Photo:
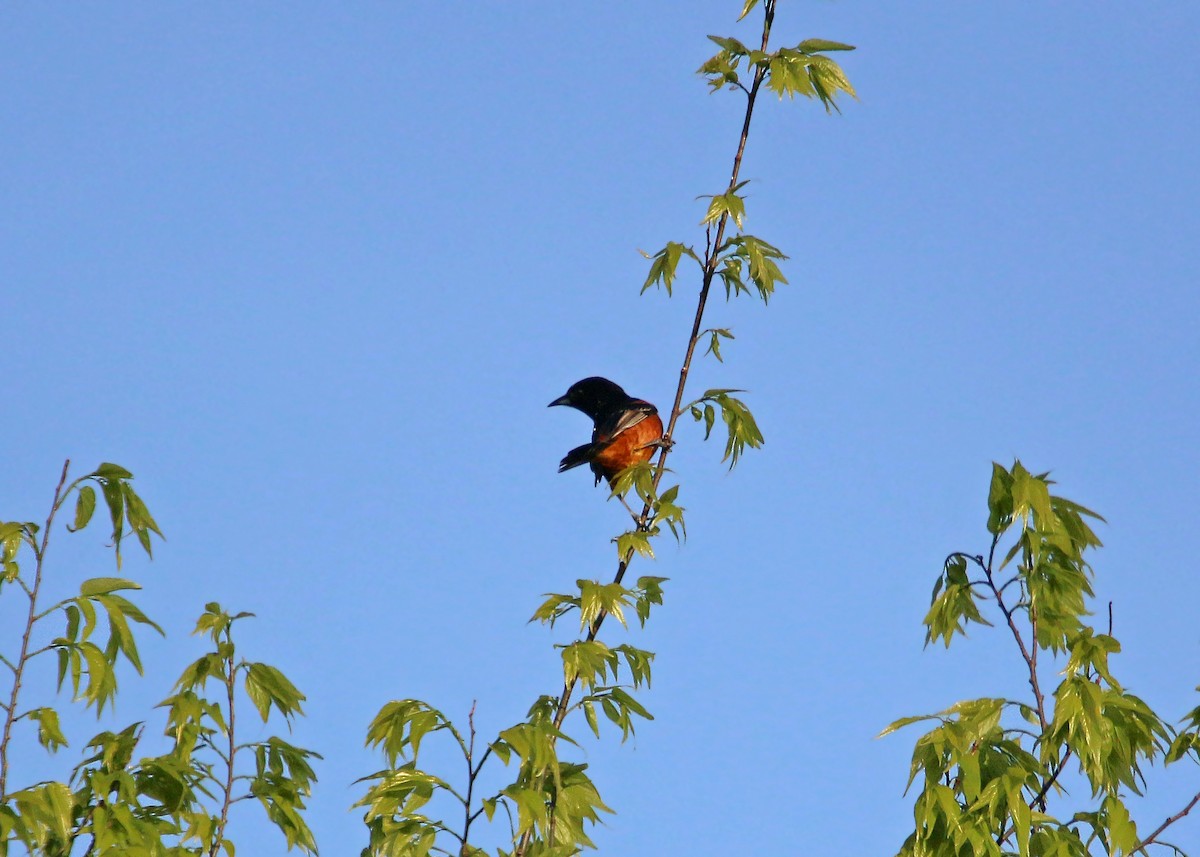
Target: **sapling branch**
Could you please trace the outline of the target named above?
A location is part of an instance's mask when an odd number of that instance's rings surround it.
[[[726,210],[716,222],[715,235],[711,223],[706,226],[706,246],[702,270],[702,280],[690,333],[687,339],[676,390],[652,479],[651,497],[656,496],[660,482],[666,470],[665,463],[672,449],[675,427],[683,411],[682,405],[691,364],[700,338],[705,309],[720,258],[720,251],[730,215]],[[747,98],[742,124],[732,165],[727,192],[733,192],[737,187],[754,108],[761,86],[767,75],[766,67],[756,64],[752,84],[748,90],[742,86]],[[570,700],[578,681],[576,676],[564,682],[552,723],[556,730],[560,729],[572,707]],[[626,504],[639,532],[649,532],[653,522],[651,499],[647,499],[639,516]],[[764,0],[765,13],[761,39],[761,51],[766,51],[774,18],[775,0]],[[620,559],[613,580],[617,585],[622,582],[635,553],[631,546]],[[594,641],[608,613],[602,610],[592,622],[585,636],[587,642]],[[518,855],[525,854],[532,840],[532,832],[526,832],[521,838],[514,853]]]
[[[487,748],[477,763],[474,759],[474,753],[476,733],[474,722],[474,717],[477,701],[473,700],[468,717],[469,733],[469,739],[466,745],[464,754],[467,767],[468,777],[466,795],[464,801],[464,823],[462,837],[457,837],[461,843],[461,853],[465,856],[468,852],[469,832],[472,823],[484,809],[482,807],[473,814],[471,810],[475,783],[484,764],[491,753],[491,746]]]
[[[727,210],[718,219],[714,237],[712,223],[707,225],[705,235],[706,248],[702,268],[702,281],[692,325],[686,345],[676,390],[653,475],[651,496],[655,496],[664,473],[666,460],[672,448],[675,427],[682,412],[681,406],[691,365],[699,339],[706,305],[719,260],[719,252],[730,215]],[[732,167],[728,190],[733,191],[737,185],[755,103],[767,70],[763,66],[756,66],[752,86],[748,89],[738,84],[748,98]],[[552,722],[556,730],[560,729],[572,707],[570,700],[579,678],[573,677],[564,683]],[[639,532],[649,532],[652,524],[652,502],[647,498],[640,516],[625,502]],[[761,46],[766,51],[774,15],[775,0],[766,0]],[[618,584],[622,582],[635,553],[631,546],[619,560],[613,582]],[[585,636],[587,642],[594,641],[608,613],[602,610],[591,623]],[[532,840],[531,832],[526,832],[520,839],[515,854],[524,854]]]
[[[652,480],[653,491],[655,495],[665,471],[665,462],[672,448],[675,427],[679,418],[685,409],[681,407],[684,397],[689,371],[700,336],[705,309],[719,260],[719,253],[713,248],[720,248],[730,216],[726,211],[716,223],[715,236],[711,223],[706,229],[706,245],[701,286],[680,372],[676,391]],[[752,84],[747,93],[748,97],[727,191],[732,192],[737,186],[754,108],[760,88],[767,74],[766,68],[756,65]],[[570,708],[570,700],[576,681],[565,683],[553,723],[556,728],[560,728]],[[774,18],[775,0],[766,0],[764,22],[761,40],[761,50],[766,51]],[[652,504],[647,500],[640,516],[632,514],[640,532],[648,532],[651,525]],[[635,552],[631,547],[620,560],[614,578],[614,583],[621,583],[633,558]],[[591,625],[586,636],[588,642],[594,641],[607,614],[602,611]]]
[[[1029,803],[1030,809],[1037,808],[1044,813],[1046,809],[1045,798],[1063,770],[1072,754],[1072,750],[1068,747],[1048,778],[1039,791]]]
[[[222,787],[224,796],[222,802],[220,815],[208,856],[215,857],[222,843],[227,825],[229,809],[234,801],[233,792],[235,777],[235,761],[238,748],[235,742],[235,727],[236,717],[235,706],[237,669],[234,663],[234,651],[231,632],[227,626],[225,633],[228,654],[225,659],[225,673],[223,677],[226,690],[228,709],[227,725],[228,747],[228,755],[224,760],[226,767],[226,780]]]
[[[37,618],[37,601],[43,577],[44,564],[54,519],[64,496],[63,490],[71,461],[67,459],[64,463],[51,508],[42,531],[40,545],[32,541],[35,555],[34,583],[31,588],[26,587],[29,604],[27,617],[22,637],[20,652],[15,665],[9,664],[13,672],[13,679],[9,701],[6,706],[3,734],[0,738],[0,804],[8,798],[7,785],[9,769],[9,750],[13,725],[17,717],[17,707],[25,668],[31,655],[29,651],[31,635]]]
[[[995,582],[992,565],[999,536],[994,536],[987,563],[982,566],[998,608],[1006,620],[1028,669],[1030,686],[1034,694],[1039,724],[1044,734],[1048,725],[1045,713],[1044,697],[1039,685],[1037,664],[1036,615],[1032,608],[1029,612],[1033,637],[1032,644],[1032,653],[1027,646],[1014,618],[1015,607],[1010,609],[1005,603],[1003,593],[1004,586],[998,586]]]
[[[718,334],[729,336],[727,331],[704,330],[704,317],[713,282],[719,277],[725,279],[728,292],[730,272],[745,261],[752,267],[752,276],[758,285],[759,269],[765,252],[766,266],[777,274],[773,259],[784,257],[778,250],[750,236],[737,235],[727,239],[730,219],[734,220],[736,230],[741,228],[744,206],[737,193],[743,185],[740,175],[755,107],[764,84],[773,73],[767,52],[774,20],[777,0],[762,0],[764,13],[759,51],[745,51],[739,47],[738,56],[757,56],[751,63],[752,76],[748,85],[740,82],[731,70],[726,80],[747,97],[725,193],[713,197],[704,222],[704,253],[701,259],[690,247],[669,243],[652,268],[647,284],[660,277],[669,294],[675,266],[681,253],[685,253],[699,264],[701,275],[697,299],[679,370],[675,393],[669,410],[656,457],[651,465],[650,483],[641,482],[636,493],[644,501],[640,515],[622,496],[618,495],[634,522],[640,541],[626,547],[620,554],[612,584],[620,587],[639,547],[645,548],[645,539],[659,533],[663,520],[675,531],[679,510],[669,502],[675,495],[659,497],[659,488],[667,470],[666,461],[674,445],[674,434],[680,417],[690,409],[683,404],[688,380],[698,344],[707,332],[715,341]],[[580,680],[578,671],[568,666],[561,691],[554,704],[549,725],[554,729],[548,743],[553,746],[569,713],[582,705],[572,703],[572,696]],[[737,424],[757,434],[753,421],[739,401],[736,412],[720,402],[725,420],[729,424],[734,463],[744,443],[733,447]],[[593,644],[610,611],[601,607],[588,621],[579,642]],[[551,844],[555,843],[556,797],[547,800],[548,815],[543,833]],[[521,857],[527,854],[534,841],[534,828],[531,824],[519,837],[513,854]],[[827,108],[830,99],[823,89],[813,86]],[[479,813],[472,813],[468,789],[467,824]],[[771,288],[759,285],[765,302]],[[670,274],[661,273],[665,269],[663,259],[669,259]],[[746,3],[743,17],[756,3]],[[472,782],[477,771],[468,764]],[[589,721],[593,719],[592,710],[588,709]],[[711,415],[706,425],[711,429]]]
[[[1191,799],[1179,812],[1167,818],[1148,836],[1137,844],[1132,851],[1143,851],[1148,846],[1155,843],[1164,844],[1158,838],[1166,829],[1189,814],[1200,801],[1200,791],[1191,798]]]

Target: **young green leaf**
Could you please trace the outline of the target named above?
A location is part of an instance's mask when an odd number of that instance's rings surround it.
[[[834,41],[816,38],[812,38],[801,42],[798,46],[799,50],[809,54],[817,52],[834,51],[852,51],[856,49],[855,47],[847,44]]]
[[[74,524],[69,529],[76,531],[80,530],[87,526],[95,509],[96,497],[94,489],[90,486],[85,485],[78,490]]]

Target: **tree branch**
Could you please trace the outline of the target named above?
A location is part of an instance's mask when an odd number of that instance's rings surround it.
[[[1013,611],[1008,608],[1004,602],[1002,588],[997,586],[994,580],[992,564],[999,535],[994,536],[987,563],[983,570],[996,600],[996,604],[1002,613],[1013,635],[1029,671],[1029,681],[1034,694],[1041,732],[1044,734],[1048,726],[1045,714],[1044,697],[1040,689],[1037,670],[1036,615],[1030,607],[1031,626],[1034,633],[1033,646],[1033,653],[1027,648],[1023,637],[1013,618]]]
[[[468,717],[469,731],[469,741],[465,755],[468,774],[468,780],[466,794],[464,801],[464,824],[462,836],[458,837],[461,843],[460,853],[465,857],[468,853],[468,843],[470,827],[478,813],[473,815],[471,811],[473,792],[476,780],[484,762],[490,753],[490,746],[476,766],[474,762],[474,748],[476,733],[474,722],[474,717],[477,701],[473,700]]]
[[[225,629],[226,641],[229,645],[229,654],[226,658],[227,673],[224,677],[227,691],[228,711],[227,726],[228,750],[226,782],[223,786],[224,798],[222,803],[220,816],[209,852],[209,857],[215,857],[224,838],[224,832],[227,826],[229,809],[234,801],[232,794],[235,777],[234,763],[238,747],[235,742],[235,695],[236,670],[233,660],[233,648],[230,629]]]
[[[652,481],[655,496],[665,471],[665,463],[671,450],[675,428],[682,411],[681,407],[693,357],[699,340],[705,309],[720,258],[720,251],[730,216],[727,211],[718,220],[714,237],[710,224],[706,232],[706,246],[701,286],[690,334],[687,340],[675,395]],[[737,187],[754,108],[760,88],[767,74],[767,69],[756,65],[752,84],[748,91],[745,112],[731,171],[727,193]],[[553,720],[554,727],[559,730],[571,708],[570,700],[578,680],[574,678],[564,683]],[[774,19],[776,0],[766,0],[760,50],[766,52]],[[620,560],[613,581],[618,584],[622,582],[635,553],[631,547]],[[650,502],[645,502],[641,517],[635,516],[638,531],[648,532],[652,524]],[[602,611],[592,623],[585,638],[589,642],[595,640],[608,613]],[[522,835],[514,853],[518,857],[525,854],[532,840],[532,833],[528,831]]]
[[[17,714],[17,705],[25,667],[28,661],[30,641],[37,614],[37,600],[42,582],[44,563],[54,519],[62,498],[70,463],[69,459],[64,462],[58,484],[55,490],[52,506],[45,523],[40,546],[33,544],[36,560],[33,588],[28,590],[29,608],[21,644],[20,654],[13,670],[13,682],[5,719],[2,738],[0,738],[0,804],[8,798],[7,783],[9,768],[8,752],[12,730]]]
[[[1139,842],[1133,851],[1143,851],[1145,847],[1155,842],[1160,834],[1173,824],[1189,814],[1192,809],[1200,802],[1200,791],[1184,806],[1184,808],[1174,815],[1169,817],[1156,829],[1147,837]]]

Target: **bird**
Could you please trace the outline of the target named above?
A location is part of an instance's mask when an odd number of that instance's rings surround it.
[[[592,376],[572,384],[566,393],[549,403],[548,407],[565,406],[577,409],[592,419],[594,425],[591,441],[569,451],[559,464],[558,473],[587,463],[595,477],[596,486],[604,478],[613,486],[619,473],[632,465],[649,460],[654,455],[654,449],[663,446],[663,424],[654,405],[644,400],[631,397],[617,384],[603,377]]]

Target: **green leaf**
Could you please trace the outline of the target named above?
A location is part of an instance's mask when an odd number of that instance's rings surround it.
[[[66,638],[72,642],[76,642],[78,638],[80,611],[79,607],[69,603],[64,609],[66,617]]]
[[[744,274],[748,268],[749,278],[764,303],[768,302],[778,284],[788,284],[787,280],[776,261],[789,258],[776,247],[763,240],[751,235],[739,235],[726,242],[723,248],[727,252],[722,261],[722,266],[719,271],[725,286],[727,299],[734,295],[749,291],[744,282]]]
[[[686,255],[699,262],[698,258],[692,248],[677,242],[668,242],[663,249],[652,256],[640,250],[641,255],[652,262],[648,275],[641,289],[642,294],[652,286],[661,285],[671,295],[678,264],[682,256]]]
[[[806,53],[810,53],[828,51],[851,51],[856,49],[855,47],[844,43],[816,38],[805,40],[798,45],[798,49]]]
[[[894,721],[878,734],[875,738],[881,738],[891,734],[911,724],[923,721],[941,719],[936,715],[918,715],[912,716],[904,717]]]
[[[1128,810],[1123,802],[1115,795],[1110,795],[1103,801],[1102,812],[1107,823],[1110,843],[1113,848],[1114,857],[1121,857],[1132,852],[1139,841],[1135,823],[1131,820]]]
[[[35,527],[35,525],[15,522],[0,523],[0,559],[6,564],[15,559],[26,536],[26,527]]]
[[[58,714],[54,708],[42,707],[30,711],[25,715],[38,724],[38,739],[41,746],[51,752],[56,752],[59,748],[67,746],[68,742],[60,726]]]
[[[623,559],[631,551],[648,558],[653,559],[654,553],[649,540],[649,533],[639,530],[627,532],[616,538],[617,549],[619,557]]]
[[[80,595],[84,597],[90,597],[122,590],[141,590],[140,585],[130,580],[112,577],[100,577],[87,580],[82,583],[80,589]]]
[[[705,216],[701,222],[702,224],[713,224],[727,217],[731,217],[739,229],[743,226],[745,215],[745,202],[733,189],[725,193],[713,196]]]
[[[1032,814],[1030,808],[1021,797],[1019,789],[1014,799],[1010,799],[1008,803],[1018,844],[1018,850],[1020,857],[1028,857],[1030,840],[1032,831]]]
[[[622,644],[614,649],[624,660],[629,671],[633,687],[637,688],[643,685],[649,686],[651,682],[651,665],[655,657],[655,653],[645,650],[636,648],[628,644]]]
[[[790,49],[781,49],[769,57],[768,65],[769,71],[766,87],[781,99],[785,96],[792,98],[799,95],[812,98],[817,92],[808,70],[813,58],[799,51]]]
[[[653,491],[654,465],[649,461],[641,461],[621,470],[614,478],[611,487],[610,497],[624,497],[632,488],[640,499],[644,502],[649,502]]]
[[[590,698],[584,698],[580,704],[584,712],[586,722],[596,738],[600,738],[598,719],[595,710],[594,700]]]
[[[709,344],[705,354],[711,353],[719,362],[724,362],[720,352],[720,343],[721,337],[732,340],[736,337],[727,329],[721,329],[713,328],[705,331],[702,335],[706,334],[710,336]]]
[[[568,686],[578,679],[589,689],[611,677],[615,679],[619,663],[619,655],[605,644],[597,640],[579,640],[561,647],[565,681]]]
[[[368,747],[382,747],[389,765],[394,767],[399,758],[407,755],[415,762],[423,738],[428,734],[448,727],[449,722],[440,711],[417,699],[392,700],[384,705],[369,726],[366,743]]]
[[[631,603],[633,594],[618,583],[601,584],[597,581],[581,579],[577,581],[580,591],[580,617],[581,629],[589,628],[602,614],[611,615],[627,628],[623,608]]]
[[[676,540],[680,541],[686,537],[686,526],[684,518],[685,509],[674,502],[678,494],[679,486],[675,485],[668,489],[656,498],[651,498],[651,504],[653,512],[652,519],[656,528],[660,529],[661,523],[666,523]]]
[[[730,37],[723,37],[712,35],[706,37],[731,54],[738,55],[746,55],[751,50],[738,40]]]
[[[746,447],[760,448],[764,441],[763,436],[751,412],[741,400],[729,395],[729,393],[742,391],[729,389],[710,389],[697,402],[706,402],[704,414],[706,426],[705,440],[710,435],[713,419],[713,404],[720,408],[722,418],[726,426],[727,436],[725,451],[722,461],[728,460],[731,469],[735,466]]]
[[[150,537],[151,531],[163,539],[163,534],[142,500],[127,483],[123,483],[122,488],[125,498],[125,507],[128,522],[135,532],[143,548],[148,556],[152,556]]]
[[[109,511],[112,524],[112,536],[118,571],[122,563],[120,549],[121,541],[124,534],[124,495],[119,482],[105,480],[101,483],[102,491]]]
[[[85,528],[94,513],[96,502],[96,496],[93,487],[85,485],[78,490],[74,524],[70,529],[77,531]]]
[[[652,606],[663,604],[663,590],[661,584],[667,581],[665,577],[643,576],[638,578],[636,590],[637,594],[635,606],[640,623],[644,626]]]
[[[713,92],[717,91],[727,85],[738,85],[739,77],[736,70],[739,60],[723,50],[709,58],[697,69],[697,73],[708,77],[708,84]]]
[[[124,480],[133,478],[133,474],[121,466],[111,463],[105,462],[98,466],[97,468],[90,476],[108,480]]]
[[[737,20],[740,21],[744,19],[758,4],[759,0],[745,0],[742,10]]]
[[[978,607],[978,596],[968,580],[966,559],[958,554],[947,559],[941,576],[935,588],[930,608],[923,620],[927,630],[925,644],[941,638],[947,649],[955,633],[965,635],[965,624],[971,622],[991,626],[990,622],[983,616]]]
[[[273,705],[288,721],[295,715],[303,713],[300,703],[307,698],[276,667],[260,663],[247,663],[244,682],[245,690],[258,710],[263,722],[267,721],[270,709]]]
[[[553,627],[557,620],[572,610],[580,608],[580,599],[576,596],[553,593],[549,593],[543,603],[537,609],[529,621],[539,621]]]
[[[1180,732],[1173,740],[1164,758],[1165,764],[1172,764],[1197,749],[1197,744],[1200,739],[1195,732]]]
[[[1007,470],[997,463],[993,461],[993,472],[989,490],[988,504],[989,514],[987,527],[989,532],[996,536],[1002,533],[1009,527],[1013,517],[1012,477]]]
[[[840,112],[835,100],[838,91],[844,92],[857,99],[856,92],[839,65],[834,61],[822,55],[810,55],[807,71],[813,88],[825,107],[828,113],[836,110]]]

